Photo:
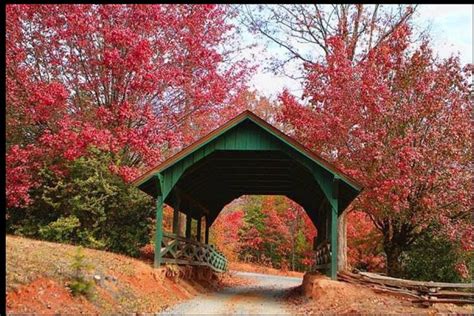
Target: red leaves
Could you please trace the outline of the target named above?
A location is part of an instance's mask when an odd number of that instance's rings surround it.
[[[126,166],[122,166],[110,165],[110,170],[115,173],[122,177],[123,181],[130,182],[137,178],[140,174],[138,169]]]
[[[7,28],[7,121],[9,144],[31,144],[42,153],[38,161],[50,168],[64,160],[71,160],[86,154],[88,146],[95,146],[116,156],[116,171],[126,179],[130,179],[139,170],[150,166],[165,158],[163,150],[170,147],[179,148],[211,130],[240,108],[232,107],[245,87],[249,69],[245,61],[239,59],[234,63],[224,63],[222,45],[231,41],[233,35],[227,32],[233,27],[227,21],[227,7],[212,5],[14,5],[8,7]],[[30,177],[36,177],[30,161],[23,167]],[[11,191],[20,193],[20,188],[14,189],[14,181],[9,181]],[[27,193],[28,189],[21,189],[22,196]],[[221,111],[225,106],[232,110]]]
[[[457,273],[464,279],[468,279],[469,275],[469,271],[467,267],[464,263],[457,263],[455,267]]]
[[[344,171],[362,181],[366,187],[363,194],[354,204],[354,208],[372,214],[381,223],[395,218],[407,224],[415,231],[433,221],[440,221],[440,214],[445,214],[449,229],[467,229],[460,222],[451,219],[469,212],[467,196],[463,193],[472,191],[472,172],[469,166],[471,157],[466,148],[471,148],[469,120],[472,104],[469,100],[469,66],[462,70],[456,57],[445,60],[435,59],[428,43],[424,43],[418,48],[410,47],[410,27],[403,25],[371,51],[365,59],[355,62],[348,58],[348,52],[342,38],[334,37],[329,40],[331,52],[325,61],[314,65],[306,65],[306,78],[304,94],[310,106],[301,105],[285,90],[279,98],[283,104],[280,121],[292,129],[298,139],[327,159],[331,160]]]
[[[120,52],[117,48],[113,48],[111,49],[106,49],[104,52],[104,57],[103,61],[105,66],[111,68],[115,65],[113,64],[119,64],[121,61]]]
[[[242,207],[246,210],[230,211],[224,210],[213,225],[212,234],[215,243],[232,260],[236,260],[238,254],[242,259],[260,263],[264,263],[266,258],[280,258],[278,262],[272,262],[284,266],[285,261],[292,262],[291,253],[295,255],[295,265],[298,260],[301,264],[310,265],[314,260],[312,249],[313,238],[316,234],[313,224],[301,206],[287,198],[271,196],[263,196],[248,200]],[[262,202],[255,205],[256,200]]]
[[[460,238],[463,249],[463,250],[468,251],[474,251],[474,229],[472,225],[470,225],[464,229]]]
[[[37,184],[31,174],[31,170],[38,171],[39,164],[35,162],[35,158],[39,155],[38,151],[34,146],[30,145],[23,148],[17,145],[15,145],[10,148],[9,155],[6,156],[6,166],[7,170],[6,177],[6,187],[7,207],[18,207],[28,205],[31,201],[29,194],[30,188],[36,186]]]
[[[235,260],[236,258],[239,238],[238,233],[243,223],[243,216],[244,214],[242,210],[238,210],[230,212],[221,213],[212,227],[212,236],[214,236],[214,242],[225,254],[230,260]],[[259,238],[255,242],[259,243]]]
[[[68,95],[66,88],[61,83],[57,82],[46,83],[40,82],[32,85],[28,97],[29,106],[25,108],[25,114],[28,120],[30,120],[34,123],[47,123],[51,120],[57,119],[58,115],[63,114],[66,108],[66,102]]]
[[[381,235],[376,229],[368,216],[363,212],[354,211],[347,214],[347,235],[348,257],[349,264],[354,267],[358,266],[371,271],[383,271],[385,264],[384,257],[380,255]]]

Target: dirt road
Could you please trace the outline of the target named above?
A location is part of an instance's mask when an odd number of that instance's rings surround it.
[[[218,292],[198,296],[193,299],[175,306],[161,313],[161,315],[170,315],[174,314],[178,315],[187,314],[242,314],[240,315],[254,314],[289,315],[290,313],[280,299],[288,290],[301,284],[303,278],[270,275],[246,272],[234,272],[238,277],[248,278],[252,281],[252,285],[243,285],[229,288],[225,288]]]

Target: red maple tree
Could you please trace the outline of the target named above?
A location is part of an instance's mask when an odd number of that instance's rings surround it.
[[[239,238],[238,233],[243,224],[243,220],[244,212],[241,210],[233,210],[228,212],[224,212],[220,214],[215,222],[212,227],[211,233],[212,239],[212,243],[216,244],[219,249],[223,252],[228,260],[233,261],[237,260],[239,244],[238,245]]]
[[[453,57],[443,60],[436,59],[427,41],[416,47],[411,46],[410,28],[402,23],[397,29],[359,61],[354,61],[351,49],[340,36],[329,38],[330,51],[325,60],[315,64],[307,64],[304,96],[308,102],[303,105],[286,91],[280,95],[283,106],[281,121],[290,126],[299,140],[335,164],[346,173],[359,179],[365,184],[366,189],[353,206],[355,210],[366,212],[383,237],[383,247],[387,257],[388,274],[398,275],[400,271],[400,256],[432,222],[442,222],[454,238],[465,238],[472,234],[472,228],[469,194],[472,190],[471,147],[471,129],[470,114],[473,108],[469,96],[468,78],[472,71],[472,65],[462,69],[458,58]],[[472,239],[464,241],[472,246]]]
[[[382,271],[385,267],[384,259],[380,252],[382,237],[380,231],[377,230],[367,213],[359,211],[353,211],[348,214],[347,219],[348,223],[347,228],[347,256],[349,265],[362,270],[373,271]]]
[[[21,207],[30,203],[29,190],[37,184],[35,177],[39,168],[46,167],[60,169],[62,161],[75,159],[86,154],[89,147],[93,146],[112,154],[115,162],[110,168],[127,180],[134,178],[141,169],[153,165],[185,144],[205,133],[240,110],[239,95],[245,89],[249,67],[245,60],[230,61],[232,55],[233,25],[229,23],[229,11],[227,6],[207,5],[86,5],[8,5],[6,29],[7,129],[7,198],[9,207]]]

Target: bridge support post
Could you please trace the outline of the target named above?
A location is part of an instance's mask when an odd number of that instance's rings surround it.
[[[331,252],[331,259],[330,274],[332,280],[337,280],[337,271],[338,265],[337,261],[338,257],[338,183],[339,179],[336,177],[333,182],[332,189],[332,193],[330,197],[331,214],[330,219],[330,228],[331,236],[330,234]]]
[[[207,217],[206,215],[205,226],[205,244],[209,244],[209,226],[208,222]]]
[[[161,264],[161,248],[163,237],[163,197],[164,196],[160,195],[156,197],[156,224],[155,243],[154,262],[154,266],[155,268],[159,268]]]
[[[191,229],[192,219],[190,215],[188,214],[186,214],[186,229],[185,236],[188,240],[191,236]]]
[[[179,227],[180,213],[178,209],[174,209],[173,216],[173,225],[172,230],[174,234],[179,235]]]
[[[201,242],[201,219],[202,217],[200,216],[197,221],[197,234],[196,232],[197,241]]]

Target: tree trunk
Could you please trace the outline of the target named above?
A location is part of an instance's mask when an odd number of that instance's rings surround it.
[[[337,253],[338,263],[337,270],[339,271],[346,270],[348,267],[347,256],[347,214],[348,213],[344,212],[338,217],[338,255]]]
[[[396,277],[402,277],[402,271],[401,260],[402,249],[397,245],[391,244],[389,245],[384,245],[384,250],[386,254],[387,258],[387,273],[389,276]]]
[[[413,228],[410,225],[391,220],[389,220],[384,223],[383,236],[383,245],[384,251],[386,255],[387,261],[387,275],[394,277],[403,277],[403,269],[401,261],[401,257],[403,252],[409,249],[408,239],[410,234]]]

